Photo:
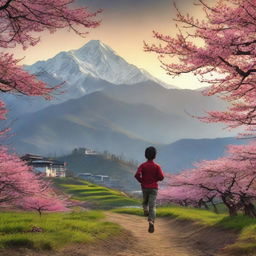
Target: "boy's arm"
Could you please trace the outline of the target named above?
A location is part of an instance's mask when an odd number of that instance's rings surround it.
[[[164,179],[164,174],[160,166],[158,166],[158,180],[161,181]]]
[[[135,177],[138,181],[140,184],[142,181],[142,166],[139,166],[139,167],[135,175]]]

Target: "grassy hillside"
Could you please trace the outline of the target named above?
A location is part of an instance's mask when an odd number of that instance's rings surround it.
[[[124,190],[139,190],[139,185],[134,178],[134,174],[137,168],[133,163],[123,161],[119,158],[112,155],[101,154],[99,155],[85,155],[83,149],[77,149],[79,150],[74,150],[71,154],[63,156],[58,158],[59,160],[67,162],[68,166],[68,169],[72,171],[75,175],[79,173],[91,173],[96,175],[101,174],[110,176],[112,179],[116,180],[116,183],[119,189]]]
[[[250,256],[256,256],[256,219],[246,217],[241,215],[234,217],[230,217],[225,214],[216,214],[210,211],[190,208],[177,207],[173,206],[171,207],[162,207],[157,209],[157,217],[173,217],[182,220],[190,220],[200,225],[207,226],[217,226],[225,228],[232,229],[239,233],[239,237],[235,244],[230,245],[225,249],[230,255],[234,256],[238,255],[241,256],[245,255]],[[114,209],[115,212],[122,213],[133,214],[143,216],[143,212],[141,209],[125,208],[127,209],[121,208],[123,209]]]
[[[102,212],[92,211],[87,212],[55,213],[43,214],[41,218],[37,213],[25,212],[0,212],[0,249],[15,248],[26,248],[40,250],[54,250],[74,244],[85,244],[93,242],[99,239],[104,239],[110,236],[120,234],[121,228],[116,224],[104,221],[104,215]],[[40,229],[40,232],[36,232],[35,229]]]
[[[117,235],[123,230],[116,224],[104,221],[105,215],[99,211],[87,211],[76,209],[73,212],[63,213],[44,213],[41,218],[37,213],[27,212],[0,212],[0,254],[9,248],[23,248],[37,250],[54,250],[76,244],[83,244],[95,242],[111,236]],[[72,199],[74,199],[85,203],[85,205],[95,209],[112,209],[116,207],[139,205],[138,201],[129,197],[125,194],[116,190],[103,187],[81,180],[73,178],[57,178],[53,180],[55,186],[68,194],[72,195]]]
[[[129,197],[125,194],[119,191],[100,186],[91,183],[83,180],[72,178],[59,178],[53,180],[55,185],[66,193],[72,195],[72,199],[80,201],[85,202],[85,205],[89,205],[91,208],[100,209],[111,209],[119,207],[134,206],[140,205],[139,201],[135,199]]]

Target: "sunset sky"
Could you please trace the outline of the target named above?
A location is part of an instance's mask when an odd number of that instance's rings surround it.
[[[183,88],[195,89],[204,86],[192,75],[183,75],[177,78],[173,78],[165,74],[165,72],[161,67],[156,55],[153,53],[147,53],[143,51],[143,41],[149,42],[154,42],[152,35],[152,29],[167,34],[176,34],[175,27],[175,22],[172,20],[175,16],[175,11],[172,0],[78,0],[77,4],[81,6],[88,6],[90,11],[94,11],[99,8],[103,8],[103,12],[98,18],[102,20],[101,26],[95,29],[90,30],[89,34],[86,38],[82,38],[71,32],[63,30],[53,34],[44,33],[41,37],[41,42],[36,46],[28,49],[24,51],[20,48],[15,49],[14,53],[16,57],[21,58],[25,57],[22,63],[27,64],[32,64],[37,61],[47,59],[52,57],[61,51],[66,51],[79,48],[92,39],[98,39],[112,48],[117,54],[121,56],[129,62],[137,66],[146,70],[156,77],[170,84]],[[199,8],[193,5],[194,0],[177,0],[176,4],[181,11],[195,15],[200,16]]]

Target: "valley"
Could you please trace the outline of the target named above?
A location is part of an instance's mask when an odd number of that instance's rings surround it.
[[[31,73],[36,74],[38,78],[54,86],[61,84],[60,88],[55,91],[52,100],[37,99],[30,97],[18,97],[14,95],[7,95],[5,100],[10,110],[8,114],[11,120],[12,133],[16,135],[7,139],[5,143],[12,145],[19,154],[33,153],[32,154],[61,156],[69,154],[74,148],[85,147],[101,152],[106,151],[116,155],[121,155],[128,160],[132,159],[140,162],[144,160],[144,149],[149,145],[154,145],[159,151],[159,163],[163,165],[166,172],[176,173],[185,168],[192,167],[193,162],[203,159],[214,159],[222,155],[228,143],[241,144],[245,142],[233,138],[237,131],[224,130],[223,125],[203,123],[193,116],[202,116],[208,110],[226,108],[226,103],[216,97],[209,97],[203,96],[201,90],[184,90],[169,86],[155,78],[143,70],[127,62],[108,46],[98,40],[92,40],[79,49],[60,53],[47,61],[39,61],[32,65],[24,68]]]

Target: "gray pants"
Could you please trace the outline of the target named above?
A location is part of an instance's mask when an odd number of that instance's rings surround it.
[[[148,188],[144,188],[142,189],[143,197],[143,204],[142,202],[144,212],[148,212],[148,220],[150,221],[154,221],[156,216],[156,201],[158,189]]]

